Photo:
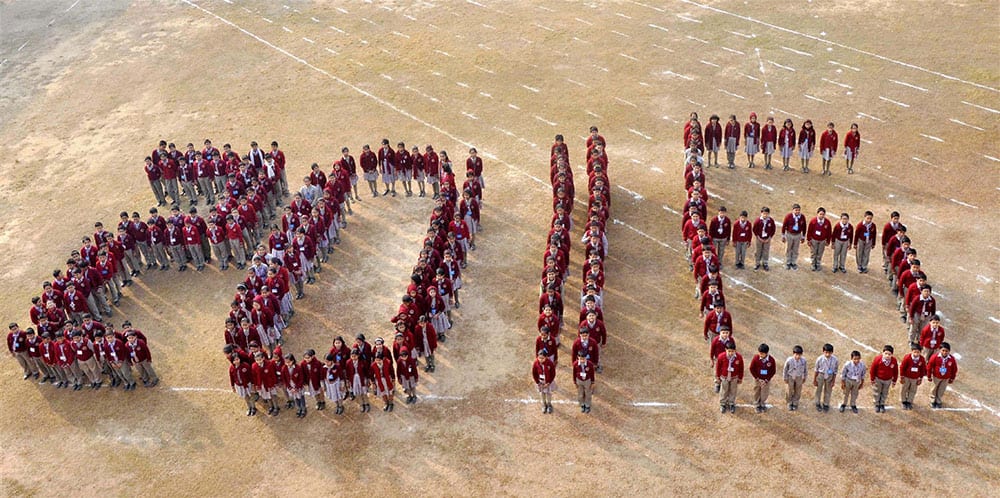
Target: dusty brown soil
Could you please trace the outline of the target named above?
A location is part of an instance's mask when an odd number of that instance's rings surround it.
[[[110,223],[121,209],[145,211],[152,199],[139,166],[157,140],[233,142],[242,151],[251,140],[282,142],[294,186],[312,161],[328,164],[343,144],[355,149],[383,138],[433,144],[461,160],[469,143],[487,154],[486,228],[470,266],[456,328],[440,355],[441,370],[421,378],[422,403],[364,417],[351,405],[343,417],[311,410],[307,419],[244,417],[239,399],[226,393],[226,369],[220,354],[222,322],[237,274],[216,272],[148,275],[129,290],[115,321],[127,317],[149,334],[161,385],[138,391],[67,392],[22,381],[14,360],[0,362],[2,494],[48,496],[74,487],[86,495],[302,495],[326,489],[344,495],[417,492],[436,495],[537,494],[717,494],[720,488],[758,495],[822,494],[896,494],[919,488],[935,495],[989,495],[1000,469],[997,465],[998,286],[1000,245],[989,218],[997,203],[998,113],[999,106],[995,2],[932,4],[717,2],[709,10],[692,3],[447,2],[431,4],[225,1],[135,2],[4,2],[0,35],[0,112],[0,251],[5,254],[0,315],[23,323],[39,284],[98,219]],[[857,216],[871,208],[880,227],[891,210],[901,210],[931,278],[962,370],[945,404],[964,411],[930,412],[924,387],[915,412],[873,413],[867,388],[857,416],[781,410],[783,389],[772,389],[770,413],[719,416],[680,242],[677,210],[681,205],[680,124],[692,109],[702,114],[796,114],[820,123],[835,121],[842,136],[854,120],[865,137],[857,175],[847,176],[839,158],[832,177],[742,169],[709,171],[710,206],[784,213],[793,202]],[[539,265],[550,213],[548,193],[532,177],[546,179],[548,146],[555,132],[567,135],[575,165],[584,157],[582,137],[592,123],[609,139],[614,191],[606,314],[611,337],[591,416],[574,411],[566,366],[560,367],[556,414],[541,415],[529,379]],[[905,334],[879,275],[731,271],[725,284],[742,352],[767,341],[781,361],[794,344],[803,344],[811,363],[823,342],[832,342],[843,360],[852,349],[891,343],[904,350]],[[432,204],[426,198],[363,200],[330,264],[299,306],[286,349],[325,348],[336,334],[386,334]],[[581,255],[576,253],[568,294],[576,293]],[[671,403],[664,407],[634,407],[633,402]]]

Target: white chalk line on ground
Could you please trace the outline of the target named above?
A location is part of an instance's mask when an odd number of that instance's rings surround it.
[[[739,14],[691,0],[680,0],[683,2],[697,7],[762,25],[776,30],[806,38],[824,44],[855,52],[911,69],[920,71],[989,91],[1000,93],[999,89],[975,82],[966,80],[947,74],[865,50],[850,46],[817,36],[805,33],[757,19]]]
[[[374,101],[379,104],[392,110],[467,147],[471,148],[472,144],[437,126],[361,88],[356,86],[329,72],[312,64],[283,48],[272,43],[227,19],[189,0],[180,0],[186,4],[197,9],[282,54]],[[798,310],[793,310],[798,314],[834,332],[866,349],[874,352],[875,349],[848,336],[832,326]],[[680,252],[668,244],[639,230],[633,226],[615,218],[613,223],[625,226],[631,230],[677,253]],[[957,395],[974,405],[985,409],[995,415],[1000,416],[997,410],[972,397],[955,391]],[[496,161],[528,177],[545,186],[544,181],[509,163],[497,158]],[[613,97],[617,100],[635,107],[635,104],[623,100],[618,97]],[[681,0],[690,3],[695,3],[688,0]],[[961,203],[952,198],[952,202]]]

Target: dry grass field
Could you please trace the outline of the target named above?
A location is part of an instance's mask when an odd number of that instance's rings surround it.
[[[471,261],[455,329],[439,354],[441,370],[421,376],[421,401],[392,413],[310,412],[308,418],[245,416],[242,402],[227,391],[227,366],[219,353],[229,297],[241,276],[231,270],[143,275],[129,290],[114,320],[130,319],[149,336],[161,383],[154,389],[73,392],[23,381],[13,358],[0,362],[0,496],[51,496],[73,490],[81,496],[418,495],[897,495],[918,490],[930,495],[995,496],[1000,442],[1000,240],[994,227],[1000,189],[1000,41],[996,34],[1000,6],[993,1],[617,1],[599,2],[462,0],[426,2],[24,0],[0,3],[0,283],[0,317],[26,325],[30,296],[97,220],[113,223],[121,209],[145,211],[154,203],[140,166],[157,141],[231,143],[242,152],[251,140],[281,142],[295,188],[313,161],[328,167],[344,144],[355,150],[384,138],[446,149],[457,163],[472,144],[486,156],[485,230]],[[924,385],[915,410],[875,414],[866,387],[859,415],[813,412],[810,391],[797,414],[783,410],[783,386],[771,390],[772,411],[720,416],[679,234],[683,198],[681,128],[690,111],[728,115],[835,121],[842,137],[856,121],[865,140],[854,176],[837,159],[833,176],[741,168],[708,171],[709,206],[756,212],[764,204],[780,217],[797,201],[810,217],[820,205],[832,213],[874,211],[880,229],[893,209],[901,211],[937,295],[961,370],[943,411],[931,411]],[[582,165],[586,129],[595,123],[607,139],[613,194],[605,315],[610,337],[591,415],[575,410],[567,366],[559,366],[556,414],[542,415],[529,378],[539,271],[551,207],[547,184],[548,148],[555,133],[566,134],[574,167]],[[880,272],[859,275],[849,257],[848,273],[734,270],[728,254],[724,281],[740,349],[748,360],[755,345],[767,341],[780,362],[799,343],[812,363],[824,342],[831,342],[842,360],[857,348],[868,362],[883,343],[904,351],[906,336]],[[385,335],[415,258],[432,200],[400,197],[362,200],[340,246],[298,309],[285,350],[325,349],[334,335]],[[582,255],[576,249],[567,294],[577,293]],[[748,382],[738,400],[749,403]],[[899,408],[897,387],[889,405]]]

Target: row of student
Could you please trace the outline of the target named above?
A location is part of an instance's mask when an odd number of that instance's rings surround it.
[[[570,315],[577,335],[571,347],[573,379],[582,413],[590,413],[596,374],[602,372],[601,349],[607,345],[607,332],[603,319],[603,289],[605,281],[603,262],[607,256],[608,242],[605,232],[605,225],[609,215],[610,185],[607,174],[608,162],[604,148],[606,143],[596,127],[591,127],[587,141],[588,207],[584,234],[581,240],[585,254],[579,316]],[[560,334],[564,320],[564,282],[569,276],[571,245],[572,212],[575,200],[575,190],[568,148],[562,135],[556,135],[550,154],[550,179],[553,190],[553,216],[544,255],[537,324],[539,334],[535,342],[536,358],[532,365],[532,377],[541,398],[544,413],[553,413],[552,393],[555,389],[555,376],[561,342]]]
[[[123,322],[121,330],[115,330],[113,325],[93,321],[89,314],[85,314],[82,323],[67,322],[58,327],[46,322],[38,326],[38,333],[32,326],[22,330],[17,323],[10,323],[7,344],[9,353],[22,367],[25,380],[34,379],[40,384],[50,383],[57,388],[70,388],[80,391],[85,383],[93,390],[102,388],[106,375],[111,388],[121,386],[126,391],[135,390],[137,376],[147,388],[158,384],[159,378],[154,370],[146,336],[127,321]]]
[[[842,413],[848,409],[858,414],[857,397],[867,378],[872,387],[873,404],[877,413],[885,413],[891,389],[900,384],[900,403],[904,410],[912,410],[918,387],[926,380],[930,387],[931,408],[943,408],[943,398],[948,386],[956,380],[958,365],[949,345],[946,341],[931,357],[923,356],[920,344],[911,344],[910,353],[896,359],[893,346],[885,344],[880,354],[875,356],[869,365],[864,364],[860,351],[852,351],[850,360],[841,367],[831,344],[825,344],[812,370],[803,356],[803,347],[796,345],[781,370],[781,379],[786,386],[785,402],[790,411],[797,411],[803,388],[809,380],[810,372],[815,389],[814,401],[817,412],[828,412],[839,374],[843,398],[838,410]],[[720,405],[722,412],[735,413],[736,407],[734,402],[737,390],[744,380],[745,370],[749,370],[753,385],[753,399],[758,413],[764,412],[772,381],[778,373],[777,360],[769,354],[769,347],[766,343],[759,346],[748,367],[744,367],[744,359],[737,351],[735,341],[727,328],[723,334],[713,339],[713,348],[710,354],[716,382],[721,384]]]
[[[719,116],[713,114],[703,129],[696,112],[692,112],[684,127],[683,144],[687,155],[698,157],[698,163],[702,162],[701,157],[707,152],[707,165],[719,167],[718,156],[720,148],[726,151],[728,168],[733,169],[742,136],[749,169],[754,168],[757,154],[762,154],[764,169],[772,170],[772,157],[776,152],[781,156],[783,171],[789,171],[791,158],[797,148],[803,174],[809,172],[809,163],[818,145],[823,167],[822,176],[832,175],[831,164],[837,153],[839,138],[833,122],[828,122],[818,141],[811,120],[806,119],[797,133],[793,121],[789,118],[785,119],[781,128],[775,127],[775,117],[768,116],[763,127],[757,120],[757,113],[750,112],[748,122],[741,126],[735,115],[730,115],[725,127],[721,126]],[[849,175],[854,173],[854,163],[859,153],[861,140],[857,123],[852,123],[843,143],[846,170]]]
[[[249,151],[242,156],[233,151],[230,144],[226,143],[221,151],[213,146],[211,139],[204,139],[204,149],[196,150],[193,143],[188,143],[184,152],[178,150],[174,144],[161,139],[157,147],[145,159],[144,172],[159,206],[166,206],[168,196],[171,204],[180,205],[182,196],[187,197],[190,205],[197,205],[200,197],[204,197],[207,205],[215,204],[215,198],[231,187],[235,180],[242,179],[247,186],[250,179],[263,175],[267,180],[274,197],[289,196],[289,190],[286,171],[286,158],[275,140],[271,142],[271,152],[266,152],[259,148],[256,141],[251,142]]]
[[[357,400],[363,413],[370,411],[369,392],[382,399],[385,412],[394,410],[395,378],[407,396],[406,403],[416,403],[417,358],[426,357],[425,372],[434,372],[434,353],[438,341],[446,341],[446,331],[451,328],[451,308],[459,308],[458,290],[462,287],[461,270],[467,266],[466,253],[475,249],[474,234],[480,230],[480,202],[482,191],[478,177],[472,169],[467,170],[461,198],[449,163],[441,167],[440,187],[418,262],[411,276],[411,282],[396,315],[392,316],[395,332],[392,353],[386,352],[379,337],[373,350],[361,334],[350,349],[338,338],[325,358],[325,364],[308,351],[302,363],[296,363],[294,357],[281,357],[279,320],[268,320],[268,312],[260,301],[267,301],[267,284],[258,291],[264,294],[251,297],[251,305],[256,311],[247,316],[238,316],[245,307],[239,293],[227,324],[226,351],[230,364],[230,378],[234,391],[246,400],[250,416],[257,413],[256,402],[263,397],[272,416],[280,412],[275,396],[283,392],[287,407],[297,406],[299,417],[306,417],[305,395],[313,395],[317,401],[317,409],[325,409],[327,397],[335,402],[337,415],[343,413],[343,402],[346,397]],[[249,294],[251,286],[247,281],[240,291]],[[251,358],[258,366],[249,365]],[[301,378],[314,380],[304,383]]]

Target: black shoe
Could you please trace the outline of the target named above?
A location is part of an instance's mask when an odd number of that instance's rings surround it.
[[[27,380],[32,377],[32,374],[28,373],[27,373],[23,376],[22,380]]]
[[[829,405],[823,405],[823,411],[825,412],[829,412]]]
[[[850,408],[852,412],[852,413],[856,414],[860,412],[856,406],[851,406]]]
[[[395,411],[394,410],[394,403],[389,403],[388,407],[388,411],[391,412]]]
[[[846,405],[845,404],[841,404],[839,408],[839,412],[844,413],[846,409]]]
[[[760,269],[761,265],[760,264],[756,264],[754,267],[754,269],[755,271]]]
[[[295,402],[290,400],[286,402],[286,409],[290,409],[294,406]]]
[[[767,263],[764,263],[763,266],[764,271],[769,271],[769,267]]]
[[[717,383],[714,387],[715,393],[719,393],[720,392],[721,386],[718,384]]]
[[[325,402],[317,402],[316,409],[317,410],[324,410],[325,408]]]
[[[337,406],[335,413],[336,415],[340,415],[343,413],[344,409],[344,407],[342,406]]]
[[[786,270],[788,270],[792,269],[792,265],[790,264],[786,264],[785,266]]]
[[[818,412],[822,412],[822,405],[817,403],[815,406],[817,411]]]
[[[731,404],[730,403],[729,408],[730,413],[735,413],[736,409],[736,405],[735,404]]]
[[[761,406],[757,406],[755,409],[756,413],[762,413],[763,411],[763,407]]]
[[[586,406],[585,409],[585,413],[590,413],[591,409],[591,407],[590,406]]]
[[[248,416],[252,416],[253,414],[253,408],[249,408],[246,415]]]

